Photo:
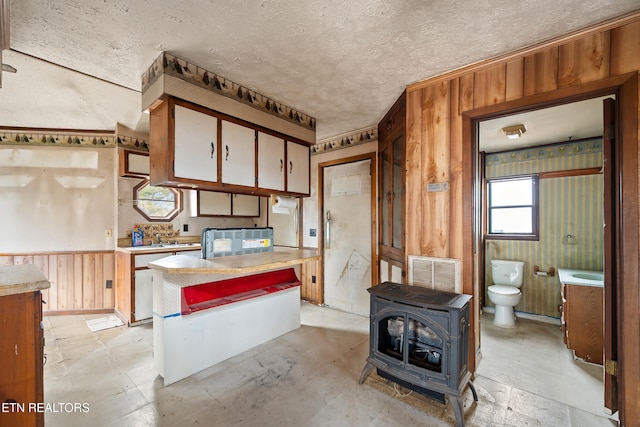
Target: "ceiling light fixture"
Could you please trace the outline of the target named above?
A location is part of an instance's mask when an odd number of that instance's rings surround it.
[[[502,132],[506,135],[508,139],[517,139],[521,137],[526,131],[526,128],[524,124],[517,124],[519,125],[510,126],[502,128]]]

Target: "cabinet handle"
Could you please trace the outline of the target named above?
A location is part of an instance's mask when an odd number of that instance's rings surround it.
[[[283,168],[283,159],[280,159],[280,171],[282,174]]]
[[[226,161],[228,161],[229,153],[229,146],[227,145],[225,146],[226,152],[225,162]]]
[[[215,148],[215,146],[213,142],[211,142],[211,158],[214,158]]]
[[[289,172],[291,175],[293,167],[293,163],[292,161],[288,162],[290,163],[290,168]]]

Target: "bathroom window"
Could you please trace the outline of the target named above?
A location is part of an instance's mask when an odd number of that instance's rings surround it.
[[[165,221],[174,219],[182,209],[181,202],[180,191],[175,189],[163,187],[151,186],[147,179],[134,188],[133,193],[134,205],[134,209],[143,215],[148,221]]]
[[[487,180],[487,213],[488,229],[487,238],[521,240],[538,240],[538,176],[522,176]]]

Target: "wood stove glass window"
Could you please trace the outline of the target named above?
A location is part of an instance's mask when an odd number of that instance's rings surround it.
[[[378,325],[379,336],[378,341],[378,351],[396,360],[425,369],[436,372],[442,372],[443,346],[443,338],[426,324],[410,316],[398,315],[383,318]],[[405,323],[409,325],[405,331]]]

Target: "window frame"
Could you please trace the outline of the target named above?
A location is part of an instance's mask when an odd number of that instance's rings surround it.
[[[524,240],[539,241],[539,178],[538,174],[527,174],[525,175],[505,176],[486,179],[485,185],[486,193],[485,208],[486,220],[486,230],[485,239],[502,240]],[[532,211],[532,233],[491,233],[491,210],[497,208],[492,208],[491,203],[491,195],[490,184],[494,182],[500,182],[520,180],[529,179],[532,181],[532,205],[519,205],[505,206],[508,208],[531,207]],[[499,208],[505,208],[504,206]]]
[[[165,216],[151,216],[138,206],[138,197],[139,191],[148,186],[152,186],[149,179],[145,179],[138,184],[133,189],[133,208],[147,220],[151,222],[166,222],[175,219],[183,209],[183,198],[180,190],[169,187],[162,187],[172,192],[175,196],[174,208]]]

